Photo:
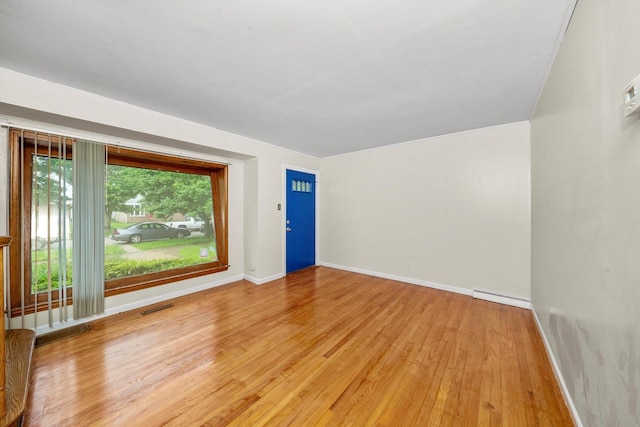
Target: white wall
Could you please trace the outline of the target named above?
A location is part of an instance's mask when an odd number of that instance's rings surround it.
[[[529,122],[520,122],[321,159],[322,183],[320,198],[321,262],[357,269],[431,282],[470,291],[475,289],[528,300],[530,296],[530,187]]]
[[[0,124],[13,121],[27,124],[56,132],[121,144],[127,146],[232,163],[229,172],[229,271],[112,297],[106,301],[107,309],[116,313],[120,307],[131,307],[141,301],[150,301],[168,295],[200,289],[210,284],[218,284],[243,277],[247,264],[255,262],[257,269],[249,273],[258,282],[284,274],[282,270],[282,211],[277,211],[277,204],[282,202],[282,164],[289,164],[318,169],[319,159],[261,142],[81,91],[41,80],[0,68]],[[8,183],[4,168],[0,178],[0,195],[6,192]],[[7,147],[0,147],[4,153]],[[248,251],[245,258],[245,246]]]
[[[623,90],[627,83],[640,72],[640,1],[583,0],[578,2],[568,30],[532,120],[532,303],[558,363],[562,376],[583,423],[588,426],[640,426],[640,115],[623,118]]]
[[[244,260],[244,273],[252,278],[256,271],[251,271],[251,265],[256,262],[258,255],[258,242],[255,236],[259,236],[259,209],[258,205],[259,191],[258,158],[245,161],[244,167],[244,209],[245,213],[244,218],[244,249],[245,253]]]
[[[260,277],[273,278],[284,273],[283,269],[284,265],[283,255],[284,237],[283,233],[285,217],[283,194],[284,190],[283,164],[306,169],[319,169],[320,161],[314,158],[310,162],[308,156],[296,155],[292,151],[288,157],[264,156],[260,158],[259,174],[260,196],[260,223],[261,241],[259,258],[264,261],[258,265],[256,270],[260,272]],[[277,209],[278,204],[282,205],[282,211]]]

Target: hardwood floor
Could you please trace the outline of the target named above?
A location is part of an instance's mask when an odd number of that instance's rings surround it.
[[[90,332],[35,348],[28,408],[23,422],[28,426],[137,426],[382,425],[407,426],[557,426],[572,425],[530,312],[447,292],[321,267],[261,286],[239,282],[170,301],[174,306],[142,316],[142,309],[95,321]]]

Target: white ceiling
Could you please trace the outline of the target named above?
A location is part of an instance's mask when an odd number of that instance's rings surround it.
[[[576,0],[325,0],[201,1],[135,0],[126,1],[88,0],[1,0],[0,5],[0,67],[51,81],[320,157],[465,130],[529,119]]]

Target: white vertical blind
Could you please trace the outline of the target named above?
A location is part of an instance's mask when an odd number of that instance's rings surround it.
[[[67,309],[67,287],[71,284],[66,270],[70,260],[69,232],[70,212],[72,197],[71,163],[67,156],[67,137],[49,134],[36,133],[32,143],[28,142],[22,129],[18,149],[20,164],[32,163],[31,176],[25,176],[24,169],[20,168],[20,206],[30,206],[30,219],[21,221],[20,231],[21,241],[30,236],[28,244],[22,246],[18,264],[21,270],[31,269],[31,281],[25,288],[25,276],[20,274],[20,322],[18,327],[30,327],[25,321],[27,295],[25,289],[34,295],[36,308],[42,309],[41,303],[47,305],[46,317],[33,316],[33,328],[37,327],[46,320],[50,327],[55,323],[54,315],[57,311],[57,321],[63,322],[68,320]],[[6,307],[14,307],[9,290],[7,290]],[[14,318],[9,316],[9,327],[14,328]],[[57,307],[53,305],[55,292],[58,294]],[[30,251],[30,263],[26,263],[27,255],[24,250]],[[30,230],[25,229],[26,225],[30,223]],[[28,199],[26,193],[31,194]]]
[[[67,159],[67,137],[61,137],[58,141],[58,170],[56,171],[58,178],[59,199],[58,206],[58,235],[63,237],[58,239],[57,243],[58,253],[65,256],[59,256],[59,272],[58,283],[65,285],[59,286],[58,299],[58,307],[59,321],[63,322],[68,320],[67,303],[67,287],[68,279],[67,274],[68,254],[67,237],[69,234],[69,225],[67,220],[69,208],[70,196],[66,190],[69,186],[68,177],[69,177],[68,168],[70,163]],[[52,327],[52,316],[50,307],[49,311],[50,325]],[[49,302],[51,308],[51,294],[49,294]]]
[[[74,182],[73,225],[73,298],[74,318],[87,317],[104,312],[104,228],[105,194],[104,186],[106,169],[105,163],[106,149],[102,144],[86,141],[77,141],[74,145],[73,160]]]

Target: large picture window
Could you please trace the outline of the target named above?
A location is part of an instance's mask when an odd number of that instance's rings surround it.
[[[100,185],[104,185],[105,197],[104,222],[104,289],[107,296],[216,272],[227,269],[227,166],[219,164],[115,147],[106,147],[106,174]],[[73,271],[73,233],[86,218],[73,218],[74,189],[73,152],[75,139],[13,129],[10,133],[11,149],[11,164],[10,231],[15,243],[11,251],[11,274],[10,301],[13,315],[72,301],[71,278]]]

